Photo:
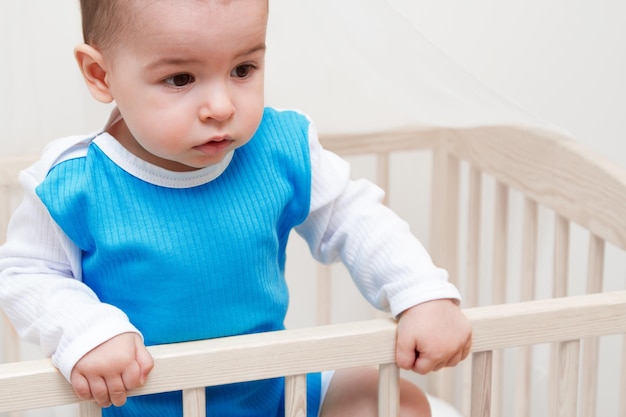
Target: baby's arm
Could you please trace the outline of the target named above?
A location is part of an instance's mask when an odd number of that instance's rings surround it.
[[[80,359],[71,372],[71,384],[77,396],[83,400],[94,399],[102,407],[107,407],[111,405],[120,406],[125,404],[128,391],[143,385],[153,366],[153,359],[144,345],[141,337],[135,333],[123,333],[99,345]]]
[[[366,181],[350,181],[348,164],[320,148],[313,127],[310,131],[312,177],[311,211],[308,218],[296,230],[307,240],[315,257],[325,263],[340,259],[346,265],[363,295],[376,307],[390,310],[395,317],[401,317],[398,332],[398,365],[422,373],[454,365],[467,356],[471,345],[471,326],[458,307],[460,296],[457,289],[449,282],[447,272],[435,266],[426,250],[411,233],[408,225],[380,202],[384,192]]]
[[[409,225],[381,202],[385,193],[370,182],[363,180],[351,181],[349,164],[336,155],[322,149],[317,139],[315,131],[312,127],[309,132],[310,140],[312,189],[310,210],[307,219],[295,229],[307,242],[315,258],[321,262],[328,263],[340,260],[344,263],[361,292],[370,303],[381,310],[389,310],[395,317],[409,308],[428,301],[439,299],[461,299],[457,288],[449,282],[447,272],[435,266],[429,254],[411,232]]]
[[[106,341],[124,333],[134,333],[137,338],[141,338],[138,331],[129,321],[127,316],[117,308],[101,302],[93,291],[81,281],[81,257],[79,249],[62,233],[36,195],[34,191],[38,182],[32,168],[21,176],[25,191],[25,199],[12,217],[6,244],[0,247],[0,305],[8,315],[21,337],[39,344],[46,355],[51,357],[53,363],[70,382],[73,369],[80,359]]]
[[[447,299],[442,299],[422,303],[408,309],[399,316],[397,343],[397,363],[399,367],[423,374],[446,367],[456,365],[468,356],[471,346],[472,329],[470,323],[454,301]]]

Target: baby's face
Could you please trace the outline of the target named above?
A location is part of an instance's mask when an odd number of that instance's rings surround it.
[[[266,0],[223,0],[185,1],[154,1],[147,7],[135,11],[134,34],[123,44],[114,46],[106,58],[109,66],[107,80],[114,99],[123,116],[125,125],[112,132],[122,144],[138,156],[154,164],[173,170],[191,170],[218,163],[230,151],[247,143],[257,129],[263,114],[264,100],[264,73],[265,39],[268,13]]]

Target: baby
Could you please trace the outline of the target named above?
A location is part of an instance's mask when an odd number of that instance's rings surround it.
[[[399,218],[381,203],[382,191],[365,181],[350,181],[348,164],[320,147],[314,126],[306,116],[294,111],[280,111],[264,107],[264,65],[268,0],[81,0],[85,44],[76,47],[75,56],[89,91],[97,101],[117,105],[104,129],[93,134],[63,138],[49,144],[40,161],[20,175],[26,197],[12,218],[6,244],[0,250],[0,302],[22,336],[39,343],[82,400],[95,399],[108,416],[180,416],[181,392],[127,398],[127,392],[145,383],[154,364],[145,346],[283,329],[289,298],[284,278],[285,248],[292,228],[306,240],[314,257],[321,262],[343,261],[368,301],[398,318],[397,364],[422,374],[456,364],[469,354],[472,328],[458,307],[460,295]],[[367,368],[308,375],[308,416],[375,416],[377,412],[377,371]],[[276,379],[207,388],[207,416],[283,416],[283,379]],[[426,397],[413,383],[401,380],[401,413],[403,417],[431,415]]]

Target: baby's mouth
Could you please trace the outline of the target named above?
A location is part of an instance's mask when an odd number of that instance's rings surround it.
[[[196,146],[195,149],[207,155],[212,155],[223,154],[226,149],[228,149],[233,141],[227,138],[215,138],[208,141],[201,145]]]

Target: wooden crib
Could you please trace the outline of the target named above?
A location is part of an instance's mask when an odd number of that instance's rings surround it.
[[[349,159],[357,175],[369,177],[388,191],[387,203],[409,221],[415,234],[424,242],[438,264],[445,267],[464,295],[464,311],[474,325],[473,354],[463,365],[414,379],[429,392],[454,406],[463,416],[579,416],[626,417],[626,294],[624,290],[626,235],[626,173],[573,142],[546,131],[512,127],[484,127],[459,129],[418,129],[359,135],[325,136],[325,147]],[[133,395],[184,389],[185,416],[203,416],[204,386],[286,375],[287,416],[305,416],[304,373],[366,365],[380,366],[379,415],[397,416],[397,369],[394,364],[395,323],[389,318],[373,317],[369,311],[345,314],[346,294],[338,304],[332,297],[346,272],[339,266],[319,266],[300,257],[297,237],[290,249],[287,270],[289,284],[316,275],[317,316],[312,319],[316,325],[279,332],[152,347],[156,365],[147,384]],[[0,364],[0,413],[76,403],[72,390],[46,359]],[[16,202],[15,179],[19,168],[25,166],[27,159],[3,161],[0,166],[0,229]],[[2,343],[6,362],[16,361],[19,351],[9,325],[3,325]],[[91,403],[80,404],[81,416],[97,416],[101,411]],[[311,291],[301,296],[293,290],[292,306],[306,305]]]

